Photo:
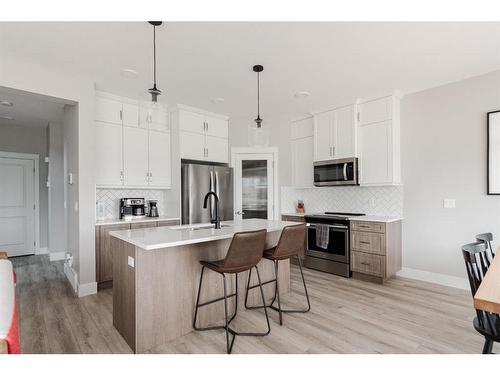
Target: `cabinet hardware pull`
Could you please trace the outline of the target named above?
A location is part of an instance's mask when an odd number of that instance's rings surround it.
[[[120,180],[123,181],[124,177],[124,172],[122,171],[120,171]]]
[[[364,262],[359,262],[363,265],[368,266],[371,264]]]
[[[360,119],[360,113],[358,110],[357,115],[357,120],[359,123]]]
[[[361,244],[365,244],[369,245],[372,243],[365,241],[360,241]]]
[[[123,120],[123,112],[121,109],[119,113],[120,119],[121,120]]]

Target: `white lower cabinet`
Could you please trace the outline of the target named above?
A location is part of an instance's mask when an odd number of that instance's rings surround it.
[[[123,184],[123,162],[122,158],[123,152],[122,131],[123,129],[122,125],[107,123],[95,121],[96,157],[95,176],[97,185],[110,186],[118,186]]]
[[[148,185],[148,130],[140,128],[124,127],[123,130],[123,146],[124,186],[137,186],[139,187]]]
[[[171,137],[169,133],[153,131],[149,131],[149,186],[160,187],[171,187],[171,182]]]

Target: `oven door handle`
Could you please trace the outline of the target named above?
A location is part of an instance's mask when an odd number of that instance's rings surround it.
[[[343,173],[344,181],[347,181],[347,163],[344,163],[343,168]]]

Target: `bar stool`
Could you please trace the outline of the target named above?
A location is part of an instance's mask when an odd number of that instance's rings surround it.
[[[302,267],[302,263],[299,254],[303,249],[305,241],[306,231],[306,224],[298,224],[284,227],[280,236],[278,243],[275,247],[265,250],[263,256],[266,259],[273,261],[274,267],[275,278],[261,284],[264,285],[275,282],[275,290],[273,299],[267,307],[279,312],[279,322],[282,326],[282,313],[305,313],[309,311],[311,307]],[[278,275],[278,269],[279,261],[289,259],[295,256],[298,261],[305,293],[307,304],[307,308],[303,310],[289,309],[282,309],[280,301]],[[250,286],[251,271],[250,271],[246,289],[245,306],[248,309],[266,308],[265,302],[263,306],[248,306],[248,291],[259,286],[260,282],[256,285]],[[277,301],[278,307],[273,306],[275,301]]]
[[[248,332],[237,332],[230,328],[229,325],[237,315],[238,303],[238,273],[247,271],[255,268],[259,283],[261,294],[262,300],[265,306],[265,300],[258,267],[257,265],[262,258],[265,245],[267,230],[261,230],[235,233],[232,240],[227,253],[225,259],[214,261],[199,261],[202,266],[193,323],[193,328],[198,331],[202,331],[218,329],[225,329],[226,333],[226,344],[227,354],[231,353],[236,336],[267,336],[270,332],[270,325],[267,311],[265,308],[265,313],[267,325],[267,331],[262,333]],[[199,308],[219,301],[224,300],[225,318],[225,324],[221,326],[203,327],[196,327],[196,321]],[[205,267],[222,275],[223,283],[224,296],[204,303],[200,303],[200,297]],[[226,274],[235,274],[236,282],[235,281],[236,292],[227,296]],[[228,298],[235,297],[235,310],[230,319],[228,316]],[[232,340],[229,342],[229,334],[232,334]]]

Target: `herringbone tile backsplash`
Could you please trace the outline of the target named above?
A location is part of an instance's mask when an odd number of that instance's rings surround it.
[[[281,187],[281,213],[294,212],[298,200],[303,200],[305,205],[306,212],[311,213],[316,213],[330,211],[364,213],[369,215],[392,216],[403,216],[403,186],[397,186],[365,187],[358,186],[343,186],[339,187],[300,188],[286,187]]]
[[[119,218],[119,206],[121,198],[145,198],[147,200],[158,200],[158,208],[160,216],[165,214],[164,206],[165,198],[165,190],[141,189],[96,189],[96,202],[104,202],[104,219]]]

